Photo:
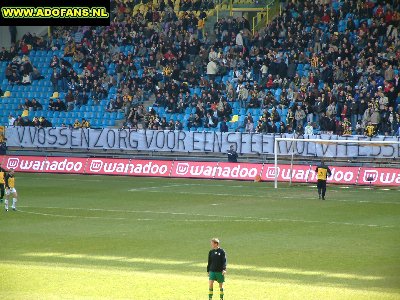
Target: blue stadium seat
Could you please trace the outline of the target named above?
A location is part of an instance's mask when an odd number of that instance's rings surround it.
[[[240,103],[237,101],[236,101],[231,104],[232,108],[239,109],[240,109]]]
[[[94,114],[94,118],[99,119],[103,119],[105,116],[104,117],[102,112],[95,112]]]
[[[332,7],[336,12],[339,8],[340,4],[339,2],[332,2]]]
[[[278,99],[282,92],[282,89],[281,88],[277,88],[274,95],[276,95],[274,96]]]
[[[101,126],[102,122],[102,121],[97,120],[99,119],[92,119],[94,120],[88,119],[90,123],[91,127],[95,127],[96,128]]]
[[[102,112],[103,111],[103,107],[102,107],[99,105],[95,106],[92,107],[93,111],[98,112]]]

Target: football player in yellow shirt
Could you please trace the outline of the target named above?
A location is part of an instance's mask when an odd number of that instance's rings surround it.
[[[3,200],[3,199],[5,192],[5,178],[6,170],[4,169],[0,166],[0,204]]]
[[[321,161],[321,164],[318,166],[317,167],[315,171],[317,174],[317,184],[319,199],[325,200],[326,188],[327,177],[331,176],[331,171],[328,166],[325,165],[324,161]]]

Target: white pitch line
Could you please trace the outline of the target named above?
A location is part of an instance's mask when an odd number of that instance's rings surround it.
[[[30,214],[38,215],[55,217],[74,218],[94,219],[101,219],[120,220],[124,220],[128,218],[121,218],[105,217],[87,216],[81,216],[65,215],[53,214],[34,212],[22,210],[17,210],[20,212]]]
[[[264,198],[266,197],[261,195],[241,194],[219,193],[198,192],[185,191],[172,191],[170,192],[175,194],[192,195],[206,195],[225,196],[238,196],[262,198]],[[146,192],[157,193],[165,193],[165,191],[161,190],[156,190],[160,187],[155,187],[151,190],[146,190]],[[143,189],[131,189],[128,191],[140,191]],[[169,186],[164,186],[167,187],[171,187]]]
[[[213,184],[191,183],[193,184],[183,184],[169,185],[164,187],[180,187],[191,186],[212,187],[236,188],[253,188],[253,186],[249,184],[250,185],[234,185],[214,184]],[[337,192],[341,190],[334,190],[337,189],[349,189],[351,188],[351,190],[345,192],[354,192],[352,193],[358,192],[357,189],[370,189],[369,187],[351,186],[352,187],[347,186],[341,187],[343,186],[331,186],[330,189],[331,192]],[[258,185],[257,190],[266,190],[274,192],[275,190],[268,186],[266,187],[259,186]],[[314,188],[318,187],[316,185],[312,183],[307,183],[309,184],[303,184],[303,186],[310,188]],[[375,188],[375,191],[381,192],[384,191],[389,191],[393,189],[383,188]],[[281,189],[294,189],[294,187],[279,187],[278,190]],[[264,183],[268,184],[273,182],[264,182]],[[156,188],[158,187],[153,187]]]
[[[104,180],[96,179],[87,179],[69,178],[64,178],[50,177],[52,178],[46,177],[42,177],[38,176],[40,177],[34,177],[29,179],[40,180],[50,180],[67,181],[78,181],[95,182],[101,182]],[[73,174],[68,174],[71,175]]]
[[[283,222],[306,223],[311,223],[326,224],[337,225],[356,226],[365,227],[388,228],[397,228],[396,226],[388,225],[366,224],[361,224],[346,222],[327,221],[329,222],[314,220],[287,219],[283,218],[255,217],[250,216],[244,217],[239,216],[198,214],[182,212],[153,211],[146,211],[105,209],[93,208],[89,209],[83,208],[73,208],[51,207],[43,207],[23,206],[21,207],[28,208],[55,209],[91,211],[112,212],[128,213],[153,214],[175,215],[188,216],[207,217],[214,218],[218,218],[218,222],[222,221],[229,222],[244,222],[248,221],[259,222],[265,221],[266,222]],[[126,219],[132,220],[129,218],[118,218],[96,217],[72,216],[50,214],[30,212],[23,211],[23,212],[48,216],[67,217],[74,218],[109,219],[128,220]],[[168,221],[176,221],[181,222],[186,220],[169,219]],[[136,219],[139,221],[144,221],[151,220],[153,219]],[[187,222],[195,222],[199,220],[187,220]],[[211,220],[204,220],[208,222]],[[225,217],[225,220],[221,219]]]
[[[209,184],[195,183],[193,184],[181,184],[164,186],[154,187],[146,187],[129,190],[132,191],[138,191],[156,188],[162,188],[186,186],[192,186],[215,187],[240,188],[254,188],[250,185],[233,185],[213,184]],[[99,182],[104,181],[100,179],[89,179],[69,178],[47,177],[38,176],[29,179],[41,180],[46,179],[65,181],[76,181]],[[374,189],[374,192],[381,192],[395,190],[397,189],[370,187],[352,186],[352,189],[345,192],[350,193],[356,193],[358,189],[363,189],[365,190]],[[333,189],[350,189],[350,187],[332,186],[330,192],[338,192]],[[271,187],[262,187],[258,186],[257,189],[260,190],[267,190],[274,193],[274,189],[271,189]],[[82,176],[79,174],[57,174],[59,175],[78,176]],[[293,189],[293,187],[279,187],[280,190]],[[306,185],[305,183],[302,185],[311,188],[316,188],[316,185]],[[90,177],[100,177],[105,175],[90,175]],[[152,181],[146,181],[146,183],[150,183],[154,184],[158,182]],[[272,182],[263,182],[267,184],[272,184]],[[182,178],[170,178],[179,180]],[[234,181],[232,180],[226,180],[229,181]],[[312,184],[311,182],[307,184]]]
[[[199,192],[187,191],[171,191],[171,193],[178,194],[189,195],[187,194],[194,195],[203,195],[226,196],[247,197],[256,198],[265,198],[265,195],[242,194],[220,193]],[[400,205],[400,202],[390,202],[386,201],[384,202],[357,200],[342,200],[344,199],[338,200],[331,199],[326,201],[337,202],[343,202],[362,203],[385,204],[395,204]],[[302,197],[295,195],[297,196],[284,196],[279,198],[284,199],[302,199],[313,200],[318,198],[316,197]],[[161,187],[152,187],[152,190],[147,189],[146,192],[157,193],[165,193],[165,190],[156,190]],[[141,189],[131,189],[127,191],[141,191],[145,188]],[[271,199],[268,201],[278,201],[280,200]],[[330,192],[338,192],[334,190]],[[165,186],[168,187],[170,186]]]
[[[379,204],[391,204],[400,205],[400,202],[381,201],[377,202],[379,201],[360,200],[345,200],[347,199],[333,200],[330,199],[326,201],[341,202],[345,202],[362,203]]]
[[[196,185],[198,184],[174,184],[174,185],[156,186],[149,187],[145,187],[129,189],[128,191],[150,191],[154,189],[158,189],[174,187],[183,187]]]

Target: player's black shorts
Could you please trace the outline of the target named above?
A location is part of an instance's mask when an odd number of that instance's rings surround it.
[[[326,180],[318,180],[317,183],[317,187],[320,188],[325,188],[326,186]]]

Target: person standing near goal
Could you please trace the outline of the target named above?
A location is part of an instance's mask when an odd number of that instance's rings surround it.
[[[15,188],[15,184],[14,169],[10,169],[10,170],[5,176],[6,191],[5,204],[5,210],[8,211],[9,207],[9,200],[11,196],[12,198],[12,210],[16,211],[17,196],[17,192]]]
[[[226,267],[227,264],[225,251],[219,247],[220,242],[218,238],[214,238],[210,240],[212,249],[209,251],[208,258],[207,270],[209,277],[209,299],[212,299],[213,295],[213,287],[215,279],[219,283],[220,293],[220,299],[222,300],[224,297],[224,289],[223,287],[225,279]]]
[[[230,148],[227,153],[228,157],[228,161],[231,162],[237,162],[238,155],[236,151],[235,150],[233,145],[231,145]]]
[[[322,160],[320,165],[316,167],[317,179],[317,184],[319,199],[325,200],[326,188],[327,177],[331,176],[331,171],[328,166],[326,166],[323,160]]]
[[[5,194],[5,178],[6,170],[4,169],[0,166],[0,204],[3,200],[3,198]]]

